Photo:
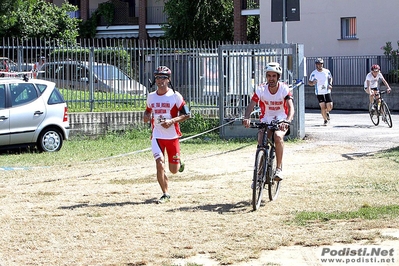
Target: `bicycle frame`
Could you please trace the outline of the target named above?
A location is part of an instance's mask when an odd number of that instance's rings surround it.
[[[384,91],[377,91],[373,96],[373,104],[374,110],[372,109],[369,110],[370,117],[374,125],[376,126],[378,125],[380,120],[380,115],[385,124],[386,122],[391,129],[392,126],[392,120],[388,105],[387,104],[384,99],[383,100],[382,94],[387,93]]]
[[[262,134],[262,140],[260,144],[258,143],[256,152],[255,163],[253,178],[253,189],[252,200],[253,210],[257,210],[260,206],[263,194],[264,187],[267,183],[268,188],[269,200],[273,200],[277,198],[280,186],[280,181],[276,181],[273,179],[276,165],[275,158],[275,152],[274,135],[276,130],[280,130],[278,124],[281,122],[272,122],[271,124],[261,123],[253,123],[251,127],[259,128],[258,135],[258,142],[259,140],[259,134]]]

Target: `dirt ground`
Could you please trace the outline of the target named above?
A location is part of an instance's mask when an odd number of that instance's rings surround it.
[[[0,265],[186,265],[190,263],[205,265],[322,265],[320,261],[321,247],[358,247],[364,245],[377,245],[395,248],[395,258],[399,260],[399,218],[383,218],[376,220],[317,221],[306,225],[299,225],[294,222],[295,215],[301,211],[323,211],[327,212],[356,210],[365,205],[376,206],[398,203],[399,184],[396,179],[397,163],[388,160],[382,165],[374,165],[376,159],[372,155],[379,150],[396,146],[399,133],[395,128],[389,129],[385,126],[369,127],[371,123],[361,114],[355,123],[347,120],[347,114],[332,115],[332,124],[327,127],[320,126],[321,120],[318,113],[306,114],[307,139],[301,142],[287,143],[284,161],[285,178],[279,198],[273,202],[265,201],[258,211],[253,212],[250,201],[254,146],[244,145],[240,148],[226,152],[216,151],[185,156],[186,171],[170,177],[171,202],[160,205],[155,203],[161,194],[155,179],[155,165],[150,155],[145,159],[129,156],[71,166],[43,167],[27,170],[2,171],[0,186],[0,220],[2,235],[0,239]],[[393,139],[382,146],[365,140],[369,137],[385,135]],[[349,133],[355,137],[357,133],[366,136],[357,142],[345,137]],[[336,132],[343,132],[340,138]],[[399,121],[395,115],[394,123]]]

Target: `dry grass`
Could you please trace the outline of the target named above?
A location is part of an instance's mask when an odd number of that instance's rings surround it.
[[[285,179],[279,197],[275,202],[265,202],[259,211],[253,212],[250,202],[254,146],[228,153],[195,154],[186,157],[186,171],[182,174],[170,175],[171,202],[163,205],[156,205],[154,201],[162,195],[155,178],[155,166],[150,154],[147,159],[130,156],[73,166],[42,168],[30,170],[10,171],[2,173],[0,185],[0,222],[2,230],[0,241],[0,265],[172,265],[176,259],[186,258],[199,254],[208,254],[222,265],[236,264],[260,257],[263,251],[294,245],[309,246],[330,245],[334,243],[351,243],[362,240],[372,243],[380,238],[379,228],[399,228],[399,218],[383,218],[376,220],[352,219],[348,220],[313,221],[304,226],[294,222],[295,215],[302,211],[335,212],[357,210],[363,205],[380,206],[398,202],[399,184],[397,178],[398,164],[387,159],[353,153],[353,147],[344,148],[337,146],[317,146],[309,142],[287,144],[285,159]]]

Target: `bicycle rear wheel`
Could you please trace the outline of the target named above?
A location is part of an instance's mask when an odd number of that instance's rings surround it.
[[[258,149],[256,153],[254,171],[253,176],[252,191],[253,189],[252,196],[252,203],[253,209],[254,211],[258,209],[260,207],[264,189],[265,185],[266,163],[267,152],[263,149]]]
[[[372,123],[376,126],[379,124],[379,115],[377,110],[370,110],[369,113]]]
[[[280,181],[275,181],[274,179],[274,175],[276,171],[276,166],[275,149],[276,148],[272,147],[270,149],[268,166],[267,169],[266,177],[266,181],[268,185],[268,190],[269,200],[272,201],[277,199],[279,193],[280,187]]]
[[[387,104],[384,102],[382,102],[381,107],[381,116],[383,121],[391,128],[392,126],[392,121],[390,111]]]

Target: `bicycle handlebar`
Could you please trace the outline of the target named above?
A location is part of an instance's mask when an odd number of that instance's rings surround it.
[[[260,128],[258,129],[265,128],[274,129],[278,129],[278,125],[282,123],[286,123],[286,124],[290,125],[291,123],[285,120],[279,120],[281,121],[274,120],[270,122],[272,123],[256,122],[250,122],[250,127],[253,128]]]

